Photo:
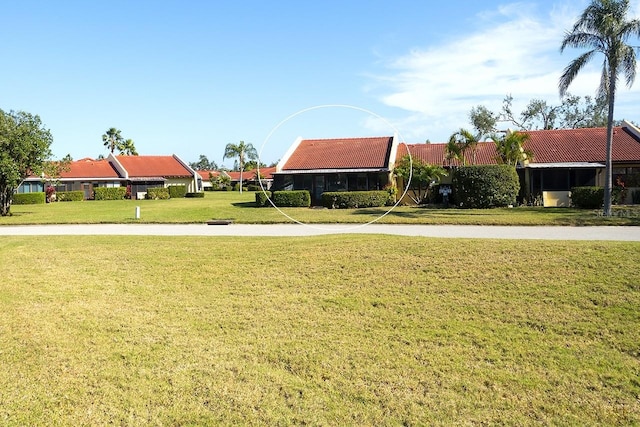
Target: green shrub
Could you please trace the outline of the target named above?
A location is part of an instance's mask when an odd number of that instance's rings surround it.
[[[268,207],[272,206],[268,199],[269,198],[271,197],[271,192],[267,190],[266,194],[262,191],[256,191],[255,196],[256,206],[259,207]]]
[[[126,187],[98,187],[94,189],[94,200],[120,200],[125,198],[126,192]]]
[[[355,208],[376,207],[385,206],[389,198],[389,192],[384,190],[376,190],[372,191],[362,191],[340,192],[327,192],[323,193],[321,198],[323,206],[334,209]]]
[[[456,205],[465,208],[483,208],[504,207],[515,204],[520,187],[518,175],[514,167],[509,165],[475,165],[456,168],[453,173],[452,184],[452,192]]]
[[[148,188],[147,191],[145,198],[148,199],[154,200],[161,199],[169,199],[169,192],[168,188],[162,187],[154,187],[152,188]]]
[[[310,194],[308,190],[287,190],[283,191],[274,191],[272,194],[272,200],[275,205],[279,207],[310,207],[311,202]]]
[[[187,188],[186,185],[172,185],[168,187],[169,197],[172,198],[184,198],[187,192]]]
[[[226,186],[221,189],[224,191],[232,191],[235,189],[230,186]]]
[[[46,197],[44,192],[32,192],[30,193],[18,193],[14,194],[12,199],[13,201],[12,203],[17,205],[40,204],[45,204]]]
[[[83,201],[84,199],[84,191],[80,190],[78,191],[58,191],[56,194],[56,200],[59,201]]]
[[[587,186],[585,187],[575,187],[571,189],[571,203],[573,207],[588,209],[594,209],[602,207],[604,200],[604,188],[595,186]]]
[[[187,192],[184,197],[187,198],[203,198],[205,197],[204,192]]]

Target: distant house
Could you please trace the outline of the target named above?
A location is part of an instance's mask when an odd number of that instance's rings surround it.
[[[297,139],[277,165],[274,173],[273,189],[278,190],[308,190],[312,197],[312,203],[319,203],[323,192],[328,191],[380,190],[392,180],[392,171],[398,145],[397,136],[373,137],[326,139]]]
[[[211,182],[211,176],[216,177],[222,174],[228,175],[224,171],[210,170],[196,170],[196,172],[200,177],[202,185],[203,190],[207,191],[213,189],[213,186]]]
[[[188,193],[202,191],[202,181],[199,175],[194,171],[176,155],[168,156],[115,156],[111,154],[105,159],[97,160],[86,158],[71,162],[69,170],[61,173],[56,186],[56,191],[84,191],[85,200],[93,198],[94,187],[123,187],[130,186],[132,198],[143,197],[149,187],[167,187],[171,185],[186,185]],[[17,192],[22,193],[44,191],[44,184],[42,178],[37,176],[33,176],[26,179],[18,188]]]
[[[262,178],[262,182],[265,189],[270,189],[272,185],[273,181],[273,174],[277,169],[274,167],[267,167],[263,168],[248,170],[244,170],[242,173],[242,182],[244,186],[251,184],[255,185],[259,185],[259,178],[257,174],[259,172]],[[226,171],[225,173],[230,177],[232,186],[237,185],[241,180],[239,171]]]
[[[131,187],[131,196],[144,195],[148,188],[157,187],[166,187],[174,185],[185,185],[188,192],[197,192],[202,191],[202,179],[188,164],[184,162],[176,155],[168,156],[114,156],[110,154],[108,159]]]

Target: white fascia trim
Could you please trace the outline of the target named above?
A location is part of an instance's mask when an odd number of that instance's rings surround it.
[[[301,136],[299,136],[289,148],[285,154],[280,160],[276,166],[275,174],[276,173],[281,172],[283,167],[284,166],[303,140]]]
[[[128,179],[129,177],[128,171],[126,170],[113,154],[114,153],[109,153],[107,160],[114,165],[115,168],[119,173],[123,179]]]

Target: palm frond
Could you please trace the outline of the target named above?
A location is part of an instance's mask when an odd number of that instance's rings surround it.
[[[560,78],[559,83],[560,96],[564,96],[565,95],[570,85],[582,69],[591,59],[597,52],[596,50],[591,50],[584,53],[577,58],[570,62],[568,66],[564,69],[563,73]]]

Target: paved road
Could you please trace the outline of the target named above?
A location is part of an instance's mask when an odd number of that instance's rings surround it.
[[[221,225],[190,224],[102,224],[98,225],[44,225],[22,226],[0,226],[0,236],[5,235],[141,235],[164,236],[303,236],[350,233],[365,234],[381,234],[446,238],[484,238],[517,239],[572,240],[595,240],[640,241],[640,227],[597,226],[593,227],[518,226],[471,226],[441,225],[394,225],[380,224],[358,225],[326,224],[303,225],[297,224],[256,225],[241,224]]]

